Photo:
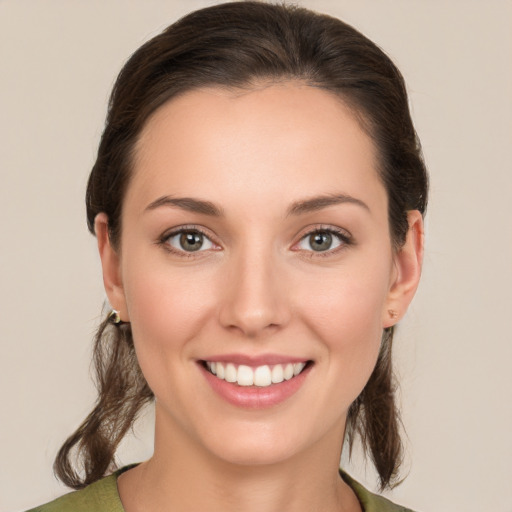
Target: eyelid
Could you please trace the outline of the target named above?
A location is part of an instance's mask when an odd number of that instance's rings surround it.
[[[215,237],[207,230],[201,226],[197,225],[183,225],[181,226],[177,226],[166,231],[157,239],[157,244],[162,245],[167,251],[182,257],[198,257],[203,256],[203,253],[213,250],[213,251],[217,251],[221,249],[220,245],[214,240]],[[212,245],[212,247],[207,249],[200,249],[196,251],[188,251],[182,250],[173,246],[169,243],[169,239],[175,236],[182,234],[184,232],[195,232],[199,233],[209,241]]]
[[[320,225],[309,226],[303,230],[299,236],[298,241],[294,243],[291,249],[295,251],[306,253],[311,257],[316,256],[320,257],[332,255],[354,243],[352,235],[346,230],[335,226],[319,224]],[[299,247],[299,244],[306,238],[317,232],[326,232],[337,238],[340,242],[340,244],[334,248],[323,251],[316,251],[303,249]]]
[[[165,231],[158,239],[156,243],[163,246],[167,251],[183,257],[201,257],[205,252],[222,250],[221,246],[207,229],[199,225],[183,225],[171,228]],[[297,242],[292,245],[291,250],[304,253],[308,253],[308,256],[315,256],[319,257],[332,255],[345,248],[346,246],[354,244],[352,236],[347,230],[332,225],[318,224],[317,225],[309,226],[302,230]],[[201,234],[210,241],[213,247],[205,250],[190,251],[181,250],[169,244],[168,240],[172,237],[188,231],[195,231]],[[326,232],[331,234],[339,240],[340,244],[334,248],[322,251],[305,250],[297,246],[307,237],[317,232]]]

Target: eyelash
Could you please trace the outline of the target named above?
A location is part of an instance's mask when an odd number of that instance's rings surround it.
[[[318,225],[311,228],[300,237],[299,242],[293,245],[296,247],[305,240],[315,234],[324,233],[331,235],[339,241],[339,245],[332,249],[328,249],[324,251],[319,251],[309,250],[301,251],[304,257],[310,258],[325,257],[330,257],[345,249],[349,246],[354,244],[352,237],[347,231],[332,227],[332,226]],[[295,250],[300,251],[300,248]]]
[[[180,250],[173,247],[169,242],[171,238],[184,233],[196,233],[200,234],[214,246],[219,246],[214,242],[212,241],[212,237],[204,230],[199,226],[191,225],[189,226],[183,226],[172,230],[163,234],[157,242],[159,245],[163,246],[166,251],[184,258],[195,258],[200,257],[200,253],[207,252],[204,250],[190,251]]]
[[[310,229],[301,236],[298,242],[293,245],[292,250],[299,251],[305,256],[309,258],[318,257],[328,257],[339,252],[354,243],[350,234],[343,230],[335,228],[319,225]],[[179,250],[170,245],[169,241],[171,238],[184,233],[199,233],[213,245],[218,246],[211,238],[209,234],[199,226],[193,225],[176,228],[163,234],[156,243],[163,246],[166,251],[185,258],[195,258],[200,257],[200,253],[206,252],[210,249],[203,250],[191,251]],[[313,235],[319,233],[325,233],[331,235],[339,241],[339,245],[333,249],[329,249],[321,251],[293,249],[305,240]]]

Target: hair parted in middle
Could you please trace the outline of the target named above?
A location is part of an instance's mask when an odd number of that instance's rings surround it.
[[[119,249],[121,244],[121,215],[124,197],[130,182],[135,147],[141,131],[154,111],[168,101],[186,92],[205,87],[249,90],[259,85],[292,80],[330,92],[347,105],[375,144],[378,160],[378,173],[388,195],[388,216],[392,243],[396,251],[404,244],[408,228],[407,211],[418,210],[424,215],[427,201],[428,180],[419,142],[410,117],[406,89],[401,74],[385,53],[358,31],[340,20],[299,7],[248,1],[222,4],[192,12],[146,43],[133,54],[120,72],[111,95],[106,123],[99,147],[97,158],[89,178],[86,199],[88,227],[93,233],[96,214],[103,212],[108,216],[109,237],[114,248]],[[94,353],[98,398],[93,410],[73,435],[69,437],[58,453],[54,466],[55,473],[68,486],[79,489],[99,479],[116,467],[115,452],[121,440],[133,424],[142,407],[154,398],[137,363],[130,325],[125,323],[113,326],[107,317],[101,324],[96,335]],[[350,450],[357,434],[378,472],[382,489],[396,483],[402,456],[399,416],[395,402],[395,383],[392,370],[391,352],[394,328],[384,330],[377,364],[365,388],[348,410],[346,437]]]

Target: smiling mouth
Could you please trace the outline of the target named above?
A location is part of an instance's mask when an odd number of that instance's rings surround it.
[[[290,380],[299,375],[304,369],[312,364],[312,361],[307,361],[295,363],[290,363],[270,365],[263,365],[255,367],[239,364],[210,361],[203,361],[204,368],[221,380],[241,386],[245,386],[266,387],[286,381]]]

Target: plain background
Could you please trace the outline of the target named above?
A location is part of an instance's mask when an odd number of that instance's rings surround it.
[[[431,200],[427,219],[427,246],[423,280],[414,303],[399,330],[396,347],[408,454],[404,469],[409,478],[390,495],[396,501],[423,512],[512,512],[512,339],[512,222],[509,214],[512,191],[512,2],[500,0],[305,0],[298,3],[340,17],[362,31],[388,52],[402,71],[408,84],[413,115],[431,175]],[[0,511],[16,511],[44,502],[66,491],[55,481],[50,467],[59,445],[87,414],[95,395],[89,372],[91,339],[104,299],[95,242],[85,228],[84,190],[105,116],[107,98],[114,79],[125,59],[144,41],[188,11],[216,2],[201,0],[0,0],[0,382],[1,404],[0,437]],[[151,414],[147,415],[121,449],[120,463],[139,461],[151,454]],[[357,457],[347,470],[373,488],[374,474]]]

